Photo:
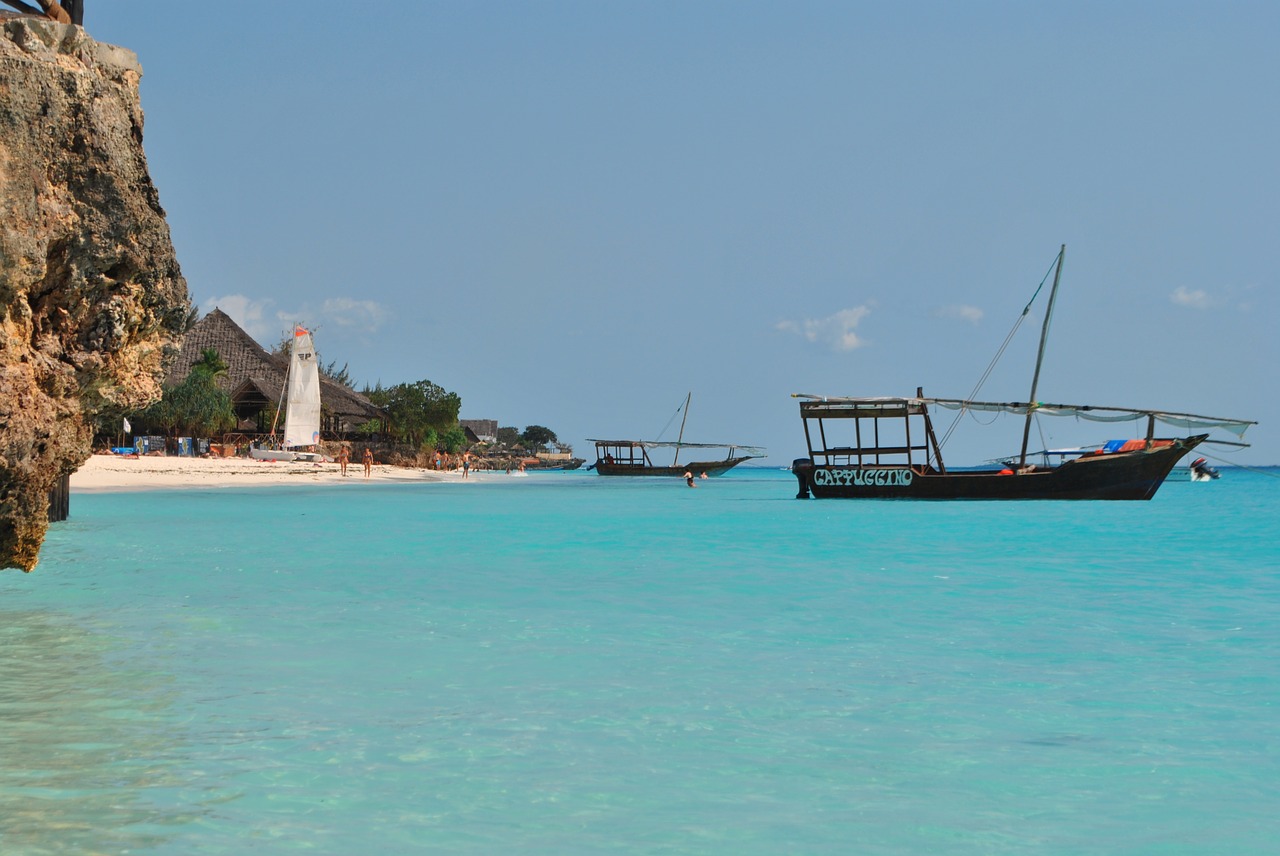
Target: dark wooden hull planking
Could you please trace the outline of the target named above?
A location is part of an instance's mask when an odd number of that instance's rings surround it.
[[[598,460],[595,465],[597,473],[604,476],[683,477],[687,471],[697,477],[705,473],[709,476],[718,476],[747,460],[752,460],[751,456],[744,456],[709,462],[693,462],[672,466],[637,465],[624,463],[614,463]]]
[[[886,499],[946,500],[966,499],[985,500],[1147,500],[1153,497],[1177,461],[1206,439],[1207,433],[1173,441],[1170,445],[1135,451],[1081,457],[1051,468],[1037,468],[1017,474],[1007,470],[960,471],[940,472],[928,467],[899,465],[815,465],[810,457],[796,460],[791,468],[799,483],[799,498]]]

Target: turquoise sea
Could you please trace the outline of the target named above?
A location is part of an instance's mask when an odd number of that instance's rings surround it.
[[[587,474],[488,475],[474,482],[74,494],[68,523],[54,525],[35,574],[0,573],[0,854],[18,854],[1092,854],[1276,853],[1280,827],[1280,471],[1228,470],[1213,484],[1169,484],[1149,503],[799,502],[789,473],[743,468],[690,490],[681,481],[607,479]]]

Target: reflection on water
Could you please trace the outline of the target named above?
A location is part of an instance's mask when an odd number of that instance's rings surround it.
[[[76,624],[71,617],[57,612],[0,610],[0,852],[7,854],[92,854],[137,851],[163,845],[174,825],[190,821],[190,801],[181,796],[190,783],[178,754],[171,693],[165,688],[171,677],[138,669],[129,663],[130,643]]]

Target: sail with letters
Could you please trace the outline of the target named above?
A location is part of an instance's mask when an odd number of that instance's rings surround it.
[[[286,413],[283,446],[287,449],[319,444],[321,408],[319,369],[311,333],[300,326],[296,326],[291,350],[287,382]]]

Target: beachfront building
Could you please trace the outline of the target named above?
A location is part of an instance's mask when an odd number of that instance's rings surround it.
[[[493,419],[459,419],[458,423],[468,438],[468,443],[487,443],[492,444],[497,442],[498,422]]]
[[[216,308],[201,319],[185,334],[180,354],[170,369],[165,382],[167,387],[183,382],[206,348],[213,348],[229,369],[216,383],[231,395],[240,433],[250,435],[268,433],[271,428],[271,416],[280,405],[288,361],[287,356],[269,353],[226,314]],[[362,395],[322,375],[320,379],[322,408],[321,433],[324,439],[342,439],[371,420],[382,418],[382,412]]]

